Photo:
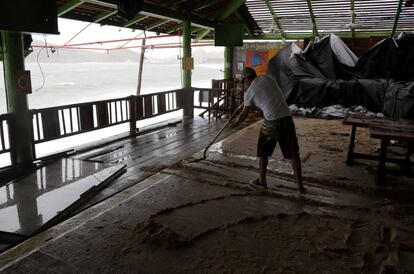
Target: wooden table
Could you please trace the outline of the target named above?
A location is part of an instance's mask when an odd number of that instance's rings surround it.
[[[379,162],[377,173],[377,184],[381,185],[385,184],[385,162],[392,162],[400,164],[404,168],[408,170],[411,166],[410,157],[413,152],[414,136],[414,121],[410,120],[397,120],[384,117],[369,117],[358,115],[351,115],[344,118],[343,125],[352,125],[349,148],[347,156],[347,164],[351,165],[354,159],[359,159],[378,160]],[[381,139],[381,148],[380,155],[373,155],[354,152],[356,131],[357,127],[370,128],[370,138]],[[409,143],[406,155],[404,159],[398,158],[391,158],[387,157],[387,150],[391,140],[395,140],[407,142]]]
[[[401,141],[408,142],[408,146],[406,155],[404,159],[402,159],[401,165],[403,171],[409,172],[411,168],[411,164],[410,157],[414,150],[414,128],[407,127],[395,128],[391,128],[393,129],[382,127],[374,127],[370,128],[370,138],[381,139],[381,146],[379,158],[379,162],[377,170],[377,185],[385,185],[385,179],[386,169],[385,164],[387,160],[387,150],[391,140],[396,140]]]

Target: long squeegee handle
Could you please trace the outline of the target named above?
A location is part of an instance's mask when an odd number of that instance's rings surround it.
[[[244,101],[243,103],[239,105],[239,106],[230,117],[229,119],[220,130],[209,143],[205,149],[203,155],[203,159],[206,159],[207,155],[207,152],[210,147],[214,142],[221,134],[224,130],[229,124],[232,119],[237,115],[238,110],[240,110],[244,105]]]

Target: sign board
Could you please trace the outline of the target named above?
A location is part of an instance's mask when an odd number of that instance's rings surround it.
[[[58,34],[57,10],[56,1],[54,0],[15,0],[11,1],[7,0],[2,0],[0,3],[0,30],[9,31],[14,31],[32,33],[39,33]]]
[[[194,62],[192,57],[183,57],[182,60],[182,68],[185,70],[190,70],[194,69]]]
[[[30,71],[22,71],[17,73],[16,74],[15,78],[16,84],[16,91],[19,92],[27,94],[31,94],[32,93],[31,76]]]

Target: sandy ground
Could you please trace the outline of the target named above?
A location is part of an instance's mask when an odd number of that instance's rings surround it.
[[[303,171],[307,193],[299,194],[293,181],[290,163],[282,159],[278,147],[270,162],[267,190],[252,190],[247,183],[258,175],[255,151],[260,122],[253,124],[212,147],[207,160],[193,162],[189,159],[174,166],[162,167],[150,166],[148,170],[160,171],[156,175],[116,196],[110,202],[115,205],[103,210],[105,202],[61,225],[59,229],[76,222],[80,223],[59,236],[52,236],[40,244],[21,246],[0,257],[0,273],[26,273],[31,270],[43,273],[71,273],[75,272],[114,273],[414,273],[414,178],[388,175],[389,188],[375,188],[376,161],[358,161],[354,166],[346,166],[345,161],[350,129],[338,120],[326,120],[295,118],[303,163]],[[378,142],[370,140],[367,131],[358,132],[356,150],[377,154]],[[402,153],[395,148],[394,155]],[[24,251],[18,256],[19,248]]]

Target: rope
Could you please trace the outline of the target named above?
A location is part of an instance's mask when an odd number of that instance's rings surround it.
[[[69,40],[63,45],[65,46],[69,44],[67,43],[69,43],[78,36],[92,24],[93,23],[90,23],[88,24],[80,31],[76,34]]]
[[[112,40],[97,41],[81,43],[70,44],[66,46],[81,46],[98,44],[102,45],[102,44],[119,42],[123,42],[128,41],[127,45],[130,41],[141,40],[145,39],[143,37],[139,37],[142,33],[141,33],[133,38],[129,38]],[[160,35],[158,36],[149,36],[145,38],[147,40],[152,39],[156,39],[170,37],[174,37],[177,35]]]

